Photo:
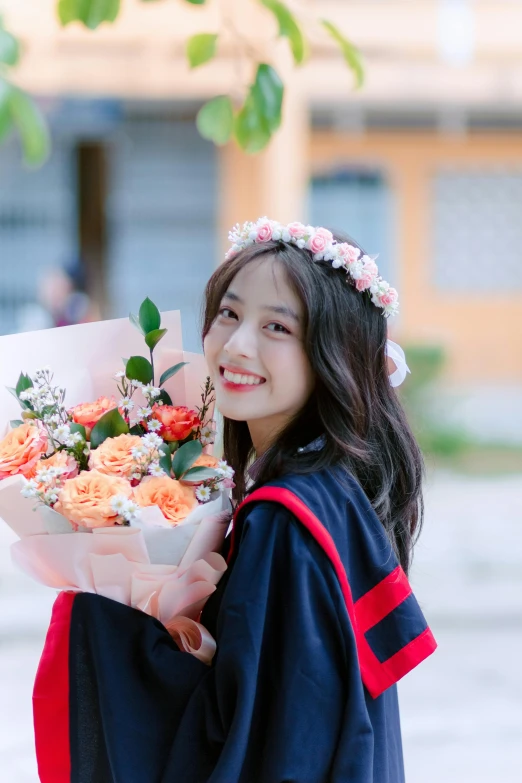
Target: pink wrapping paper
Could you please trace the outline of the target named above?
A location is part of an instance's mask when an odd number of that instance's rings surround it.
[[[167,626],[182,649],[209,663],[215,650],[215,643],[205,629],[196,622],[201,610],[226,568],[225,560],[216,553],[223,542],[230,517],[230,503],[225,496],[198,508],[176,528],[170,527],[157,507],[144,509],[142,522],[136,527],[115,527],[75,532],[63,516],[46,507],[34,510],[34,501],[21,496],[22,480],[17,476],[0,482],[0,516],[21,538],[12,547],[13,561],[36,581],[55,589],[94,592],[149,613]],[[16,401],[3,387],[15,385],[21,370],[31,375],[42,366],[51,366],[57,384],[67,388],[66,403],[68,407],[104,396],[118,396],[114,373],[123,368],[122,357],[148,353],[142,336],[125,318],[101,322],[0,337],[0,439],[8,431],[10,419],[20,419],[20,410]],[[162,312],[162,324],[169,332],[158,345],[154,353],[156,381],[167,368],[183,361],[189,363],[164,385],[175,403],[193,408],[200,404],[201,386],[207,374],[204,356],[182,351],[180,311]]]

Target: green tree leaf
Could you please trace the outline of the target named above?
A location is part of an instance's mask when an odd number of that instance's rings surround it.
[[[156,305],[147,297],[142,303],[139,310],[139,323],[145,334],[147,334],[152,331],[159,329],[161,325],[161,315]]]
[[[196,122],[200,135],[204,138],[213,142],[218,145],[224,145],[229,141],[232,135],[234,127],[234,115],[232,103],[228,96],[217,96],[205,104],[199,111],[197,115]]]
[[[281,121],[284,86],[282,81],[278,74],[273,67],[267,64],[260,64],[257,71],[256,78],[253,87],[253,91],[256,102],[261,112],[266,119],[272,133],[280,127]]]
[[[364,79],[364,71],[360,55],[357,49],[341,32],[336,26],[327,20],[323,19],[322,24],[334,40],[339,44],[345,60],[352,71],[355,78],[357,89],[362,86]]]
[[[188,60],[191,68],[195,68],[210,61],[216,54],[218,35],[214,33],[201,33],[190,37],[187,42],[186,51]]]
[[[269,142],[272,134],[280,126],[284,88],[283,84],[278,74],[270,65],[260,64],[257,69],[256,78],[250,90],[243,107],[236,118],[235,127],[235,136],[238,143],[247,153],[254,154],[263,149]]]
[[[183,481],[198,481],[198,482],[213,478],[215,478],[218,474],[216,470],[201,466],[197,466],[199,467],[192,468],[185,473],[183,477]]]
[[[294,59],[295,64],[299,65],[305,60],[305,40],[301,29],[294,16],[285,4],[276,0],[261,0],[261,3],[274,14],[279,24],[279,36],[288,38]]]
[[[147,345],[150,349],[152,351],[158,343],[163,337],[167,332],[166,328],[154,330],[145,335],[145,341]]]
[[[18,427],[19,426],[23,425],[24,422],[21,420],[11,420],[10,423],[11,428],[14,429]]]
[[[120,10],[120,0],[59,0],[58,7],[58,17],[63,26],[75,21],[80,21],[87,27],[92,30],[96,29],[102,22],[114,22],[118,15]]]
[[[186,0],[186,2],[187,2],[194,5],[204,5],[206,1],[207,0]]]
[[[0,18],[0,63],[10,66],[14,66],[18,63],[20,51],[17,39],[4,29]]]
[[[131,356],[126,365],[126,377],[130,380],[135,380],[145,384],[151,383],[153,378],[153,371],[151,363],[145,357],[137,356]]]
[[[181,362],[169,368],[161,375],[159,383],[160,387],[186,365],[189,363],[187,362]]]
[[[8,102],[10,113],[14,124],[20,134],[25,161],[30,165],[40,165],[47,159],[50,149],[50,141],[47,126],[40,111],[30,97],[20,89],[11,87]]]
[[[114,409],[109,411],[102,416],[94,427],[91,432],[90,442],[93,449],[98,447],[108,438],[116,437],[119,435],[128,433],[129,429],[127,424],[117,409]]]
[[[140,331],[142,335],[145,335],[145,333],[141,326],[141,325],[138,318],[133,312],[129,313],[129,319],[132,324]]]
[[[183,445],[175,452],[173,460],[172,467],[175,476],[179,481],[201,454],[202,452],[202,446],[199,440],[192,440]]]

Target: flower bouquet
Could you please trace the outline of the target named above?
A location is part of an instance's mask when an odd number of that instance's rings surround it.
[[[198,404],[192,407],[186,393],[173,405],[174,382],[188,364],[178,344],[176,351],[184,359],[162,369],[170,352],[162,352],[160,344],[167,332],[156,305],[147,298],[130,321],[139,330],[148,350],[148,356],[130,355],[112,378],[113,390],[102,384],[89,357],[82,366],[83,385],[104,390],[95,400],[68,405],[66,387],[56,384],[50,367],[39,368],[31,375],[22,372],[15,387],[9,389],[21,409],[20,418],[10,420],[10,430],[0,443],[0,515],[21,538],[11,548],[15,563],[36,580],[55,589],[95,592],[156,616],[169,630],[180,647],[209,664],[216,644],[198,621],[203,606],[227,567],[219,553],[230,516],[229,490],[233,485],[233,470],[208,452],[215,436],[212,419],[213,391],[209,378],[203,383]],[[92,345],[84,330],[105,328],[104,345],[111,346],[111,333],[118,329],[117,349],[125,350],[120,321],[59,329],[62,346],[67,331],[70,345]],[[46,332],[38,334],[42,356],[54,358],[56,351]],[[0,338],[0,350],[11,338]]]

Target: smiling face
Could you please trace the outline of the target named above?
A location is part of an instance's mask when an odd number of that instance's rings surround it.
[[[248,264],[237,273],[223,297],[218,314],[204,340],[204,351],[215,388],[217,407],[226,418],[247,422],[256,452],[260,454],[269,446],[273,439],[302,408],[311,394],[314,384],[314,376],[303,346],[303,307],[297,296],[289,286],[281,266],[270,257],[263,257]]]

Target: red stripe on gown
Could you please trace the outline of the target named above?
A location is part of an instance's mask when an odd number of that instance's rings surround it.
[[[71,783],[71,768],[69,736],[69,642],[71,614],[76,593],[62,592],[55,601],[51,619],[35,680],[33,692],[33,709],[37,763],[41,783]]]

